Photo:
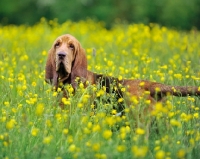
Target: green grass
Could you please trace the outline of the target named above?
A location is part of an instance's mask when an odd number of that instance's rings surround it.
[[[149,26],[141,24],[137,24],[122,26],[117,25],[110,30],[106,30],[102,23],[97,23],[89,20],[73,23],[69,21],[60,25],[54,21],[46,22],[43,18],[39,24],[30,27],[24,26],[0,26],[0,39],[1,43],[0,50],[0,95],[1,99],[0,108],[0,158],[49,158],[63,159],[68,158],[140,158],[155,159],[186,158],[191,159],[200,157],[200,119],[199,112],[200,100],[196,97],[176,98],[178,97],[168,97],[165,104],[156,103],[155,110],[152,114],[148,115],[155,119],[150,128],[150,135],[147,140],[146,135],[145,124],[149,118],[145,118],[145,123],[138,118],[138,112],[148,106],[148,102],[144,99],[137,101],[133,100],[131,107],[125,105],[127,113],[130,109],[136,113],[134,117],[128,116],[118,117],[114,115],[114,111],[112,106],[118,103],[113,94],[105,94],[104,89],[97,86],[89,86],[87,89],[79,88],[75,95],[71,95],[69,99],[61,99],[65,104],[65,109],[60,109],[59,104],[59,99],[63,97],[61,92],[53,92],[50,85],[44,83],[44,71],[47,53],[56,37],[65,33],[69,33],[75,36],[80,42],[87,52],[88,64],[88,69],[95,72],[107,74],[119,78],[146,79],[160,82],[172,85],[185,85],[200,86],[200,73],[199,69],[200,59],[200,35],[198,31],[183,32],[166,28],[153,24]],[[95,111],[91,102],[90,90],[96,92],[99,96],[100,100],[94,99],[98,102]],[[111,104],[103,102],[108,98],[113,99]],[[66,86],[66,89],[70,90],[70,86]]]

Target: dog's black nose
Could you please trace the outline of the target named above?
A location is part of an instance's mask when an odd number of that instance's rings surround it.
[[[58,55],[60,58],[64,58],[66,55],[66,53],[64,52],[59,52]]]

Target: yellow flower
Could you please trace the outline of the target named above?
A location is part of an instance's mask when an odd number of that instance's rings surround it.
[[[53,92],[53,95],[54,97],[58,95],[58,93],[57,92]]]
[[[63,90],[60,88],[61,87],[57,88],[57,92],[61,92]]]
[[[89,130],[86,126],[83,131],[85,134],[90,134],[91,133],[90,128]]]
[[[71,104],[70,99],[68,99],[64,97],[61,99],[61,100],[64,105],[70,105]]]
[[[61,121],[62,117],[63,116],[59,113],[58,112],[55,116],[58,121]]]
[[[91,147],[91,143],[89,141],[84,144],[88,147]]]
[[[78,108],[83,108],[83,104],[81,103],[79,103],[77,104]]]
[[[4,135],[0,135],[0,140],[4,140]]]
[[[120,89],[122,90],[120,91],[125,92],[126,90],[126,88],[124,87]]]
[[[93,125],[92,122],[88,122],[87,127],[90,129],[92,126]]]
[[[32,137],[33,136],[37,136],[39,131],[39,129],[37,128],[33,128],[31,132]]]
[[[166,65],[164,65],[159,67],[162,69],[167,69],[169,67]]]
[[[123,141],[126,137],[126,132],[121,132],[119,135],[119,136]]]
[[[126,133],[130,133],[131,131],[131,130],[130,126],[126,126],[125,129],[126,129]]]
[[[144,135],[145,134],[145,130],[140,128],[137,128],[136,131],[137,134],[140,135]]]
[[[168,115],[171,119],[175,114],[175,112],[169,112]]]
[[[126,150],[126,146],[124,145],[118,145],[117,147],[117,151],[120,152],[124,152]]]
[[[195,98],[188,96],[187,100],[188,99],[190,101],[195,102]]]
[[[190,114],[188,114],[188,115],[183,112],[184,113],[181,113],[180,117],[181,115],[181,120],[185,122],[187,122],[192,119],[192,115]]]
[[[11,104],[7,101],[5,101],[4,104],[5,106],[9,106]]]
[[[142,87],[145,85],[145,82],[140,82],[139,86]]]
[[[115,118],[111,117],[107,117],[106,116],[105,121],[109,126],[113,126],[116,122]]]
[[[183,159],[185,157],[186,153],[187,152],[183,149],[180,149],[177,153],[177,157]]]
[[[48,127],[52,127],[52,124],[50,120],[48,118],[45,123]]]
[[[17,109],[16,108],[12,108],[12,112],[15,113],[17,112]]]
[[[181,80],[182,78],[182,74],[174,74],[174,77]]]
[[[76,146],[77,145],[73,144],[69,146],[68,151],[70,152],[74,152],[76,150]]]
[[[180,144],[182,142],[178,141],[177,140],[177,144]]]
[[[119,98],[118,101],[118,103],[120,103],[124,101],[124,99],[123,98]]]
[[[37,116],[41,116],[43,114],[44,108],[44,104],[41,103],[37,105],[36,110],[36,114]]]
[[[118,75],[118,79],[121,80],[124,78],[120,75],[119,77]],[[122,90],[122,92],[123,92],[123,91]]]
[[[137,96],[132,96],[130,100],[136,105],[139,103]]]
[[[71,85],[67,85],[67,90],[71,95],[74,91],[74,90],[72,86]]]
[[[160,92],[160,88],[158,87],[156,87],[155,90],[156,92]]]
[[[88,121],[88,116],[83,116],[81,120],[81,123],[86,124]]]
[[[27,89],[27,86],[25,85],[23,85],[22,88],[23,91]]]
[[[178,121],[174,119],[171,119],[170,122],[171,125],[174,126],[180,127],[181,125],[182,124]]]
[[[110,61],[110,59],[107,63],[107,64],[110,68],[113,64],[113,61]]]
[[[42,51],[42,55],[45,56],[47,55],[47,53],[44,49],[44,51]]]
[[[9,143],[10,142],[4,141],[3,144],[5,147],[8,147]]]
[[[102,154],[99,153],[95,154],[95,158],[100,159],[107,159],[107,155],[106,154]]]
[[[94,125],[92,130],[94,131],[92,132],[96,132],[100,131],[101,128],[99,124],[95,125]]]
[[[130,111],[130,109],[129,108],[125,108],[124,111],[125,113],[129,113]]]
[[[84,84],[82,82],[79,84],[79,88],[83,89],[84,88]]]
[[[155,157],[157,159],[164,159],[166,156],[165,152],[162,150],[160,150],[156,152]]]
[[[100,143],[96,143],[92,145],[92,149],[95,151],[99,151],[100,147]]]
[[[72,143],[73,141],[73,135],[72,137],[71,135],[67,137],[67,141],[68,143]]]
[[[144,146],[133,146],[132,148],[132,152],[135,157],[137,158],[141,158],[145,157],[148,151],[148,147]]]
[[[66,134],[64,135],[68,134],[69,130],[67,129],[63,129],[63,134]]]
[[[117,110],[115,109],[113,109],[111,113],[114,115],[117,114]]]
[[[199,118],[199,113],[194,113],[193,116],[195,118]]]
[[[103,137],[106,139],[110,139],[112,135],[112,131],[110,130],[105,130],[103,133]]]
[[[96,96],[99,97],[103,95],[104,95],[105,91],[103,89],[99,89],[101,90],[97,91]]]
[[[44,138],[43,141],[44,144],[49,144],[53,138],[53,136],[48,136]]]
[[[96,107],[94,106],[96,105],[92,104],[90,105],[91,109],[94,109]]]
[[[89,98],[90,98],[90,95],[87,95],[87,94],[83,96],[82,99],[82,103],[85,104],[87,103]]]
[[[151,104],[151,100],[147,100],[146,99],[145,104]]]
[[[154,149],[154,151],[156,151],[160,150],[160,146],[156,146]]]
[[[16,123],[15,119],[12,119],[6,123],[6,128],[9,130],[13,128],[17,122]]]
[[[32,85],[34,87],[37,85],[36,82],[32,82],[31,86]]]

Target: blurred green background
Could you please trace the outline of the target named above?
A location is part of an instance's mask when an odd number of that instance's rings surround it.
[[[82,20],[89,18],[94,19],[98,21],[104,21],[106,26],[109,27],[116,23],[142,23],[146,24],[153,23],[157,23],[168,27],[172,27],[178,29],[188,30],[194,28],[200,29],[200,0],[16,0],[18,1],[10,0],[0,0],[0,22],[2,25],[13,24],[26,24],[31,25],[37,23],[41,17],[45,17],[46,19],[51,20],[57,18],[59,23],[61,23],[67,20],[77,21]]]

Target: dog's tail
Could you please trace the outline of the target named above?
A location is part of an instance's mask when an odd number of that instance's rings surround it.
[[[171,87],[172,91],[172,93],[171,91],[172,95],[177,96],[181,96],[179,95],[184,96],[189,96],[187,95],[192,96],[200,96],[200,87],[188,86],[174,86],[176,87]]]
[[[178,97],[193,96],[200,96],[200,87],[190,86],[172,86],[159,83],[151,83],[148,88],[148,89],[150,92],[151,96],[158,96],[162,97],[167,95],[180,96]]]

